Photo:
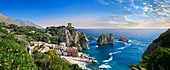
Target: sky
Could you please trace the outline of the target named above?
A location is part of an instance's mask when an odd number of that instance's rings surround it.
[[[43,27],[52,26],[68,25],[66,24],[68,23],[72,23],[74,27],[79,28],[169,28],[170,26],[170,0],[0,0],[0,13],[4,14],[5,15],[14,19],[18,19],[27,20],[32,22]]]

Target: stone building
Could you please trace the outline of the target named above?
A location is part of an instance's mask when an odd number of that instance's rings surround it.
[[[68,27],[72,27],[72,23],[68,23]]]

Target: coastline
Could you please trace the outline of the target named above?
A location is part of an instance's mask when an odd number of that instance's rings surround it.
[[[79,64],[77,65],[83,69],[87,69],[86,64],[87,66],[87,62],[84,62],[88,60],[89,59],[84,59],[79,57],[75,57],[65,56],[61,56],[61,58],[68,62],[70,64]]]

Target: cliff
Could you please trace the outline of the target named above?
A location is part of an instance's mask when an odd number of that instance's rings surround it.
[[[142,57],[143,58],[141,62],[137,65],[131,65],[132,68],[135,69],[137,68],[139,70],[143,68],[147,69],[148,70],[169,70],[170,68],[170,29],[167,30],[167,31],[163,33],[156,39],[152,42],[153,43],[149,45],[149,46],[144,53]]]
[[[150,54],[156,49],[161,47],[164,48],[170,48],[170,29],[167,30],[167,31],[163,33],[156,39],[151,43],[153,44],[150,44],[146,51],[144,53],[142,57],[144,58],[145,56]]]
[[[107,34],[101,34],[98,40],[97,41],[97,45],[110,44],[114,44],[114,37],[111,33],[109,36],[109,39]]]
[[[76,47],[80,50],[84,50],[88,49],[88,40],[86,36],[83,32],[81,32],[75,31],[77,30],[73,27],[64,27],[60,29],[58,35],[59,33],[59,42],[63,42],[66,43],[66,46],[71,47]]]

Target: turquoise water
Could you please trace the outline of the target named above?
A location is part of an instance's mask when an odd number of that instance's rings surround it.
[[[98,46],[96,44],[96,40],[89,40],[89,49],[84,51],[83,52],[88,54],[93,57],[98,61],[98,63],[85,65],[89,68],[92,69],[115,70],[130,70],[129,65],[132,64],[136,64],[140,62],[142,58],[141,58],[143,53],[152,42],[155,39],[162,33],[166,31],[166,29],[78,29],[78,31],[83,32],[88,36],[95,36],[97,40],[100,34],[105,33],[107,34],[112,33],[114,35],[116,42],[114,45],[110,45]],[[122,42],[118,41],[118,40],[120,36],[125,36],[129,38],[129,42],[127,43]]]

